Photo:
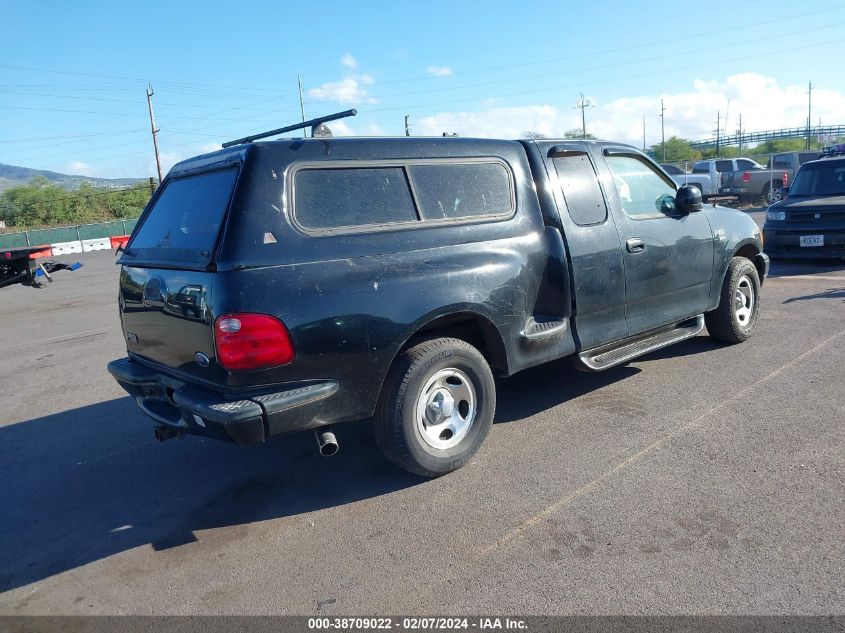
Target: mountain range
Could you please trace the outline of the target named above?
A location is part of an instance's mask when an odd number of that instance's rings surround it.
[[[98,178],[76,175],[71,175],[55,172],[4,164],[0,163],[0,192],[9,188],[28,184],[33,177],[40,176],[46,177],[49,181],[70,190],[77,189],[83,181],[89,181],[95,186],[120,188],[129,186],[141,182],[147,182],[147,179],[139,178],[128,178],[114,179]]]

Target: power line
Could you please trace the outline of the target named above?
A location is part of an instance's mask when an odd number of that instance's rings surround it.
[[[88,134],[68,135],[64,135],[45,137],[35,137],[20,139],[4,140],[0,140],[0,144],[10,144],[28,142],[50,141],[54,140],[73,139],[87,138],[103,136],[117,135],[141,132],[147,131],[144,129],[139,129],[135,130],[122,130],[106,132],[101,132]],[[76,142],[75,140],[71,142]]]
[[[516,64],[492,66],[464,71],[457,74],[464,76],[555,63],[604,54],[616,53],[667,45],[674,42],[684,42],[693,39],[754,28],[773,23],[782,23],[813,15],[839,10],[840,4],[811,11],[782,16],[761,21],[756,21],[752,24],[739,25],[703,32],[699,32],[657,41],[589,52],[564,57],[532,61]],[[273,92],[274,88],[268,88],[220,84],[200,83],[154,78],[157,85],[186,91],[205,92],[209,90],[225,90],[243,93],[262,93]],[[22,65],[0,64],[0,68],[13,70],[97,79],[107,79],[125,82],[147,82],[150,78],[66,70],[60,70]],[[428,75],[416,77],[378,82],[381,85],[397,84],[433,79]],[[328,76],[328,73],[309,73],[313,76]],[[828,24],[823,26],[814,26],[812,30],[832,26]],[[45,84],[52,88],[54,84]]]
[[[578,86],[587,86],[616,83],[622,80],[664,75],[675,73],[687,73],[690,69],[694,69],[728,63],[737,61],[772,56],[769,51],[755,54],[745,55],[695,64],[686,65],[682,68],[677,68],[670,71],[661,70],[632,74],[627,74],[623,77],[616,77],[582,82],[578,82]],[[411,108],[420,108],[460,103],[475,102],[479,100],[478,95],[473,97],[444,101],[432,102],[420,104],[408,104],[364,110],[363,113],[403,110]],[[790,52],[811,48],[822,47],[832,44],[841,43],[839,38],[825,41],[814,42],[806,45],[779,49],[779,52]],[[553,86],[533,89],[531,94],[556,91],[571,88],[569,84],[560,84]],[[524,90],[483,97],[486,99],[526,95]]]
[[[652,42],[589,52],[576,55],[505,65],[483,67],[483,68],[457,72],[452,76],[462,76],[522,68],[531,66],[564,62],[584,58],[590,58],[599,55],[631,51],[641,49],[659,47],[664,48],[668,44],[676,42],[684,42],[694,39],[749,29],[756,29],[761,26],[769,24],[777,23],[826,12],[841,8],[838,4],[827,8],[760,21],[743,25],[738,25],[706,32],[698,32],[674,38],[665,39],[661,38]],[[435,79],[429,75],[417,77],[377,82],[380,85],[396,84]],[[814,31],[822,27],[814,26],[806,31]],[[770,36],[761,39],[770,40]],[[790,30],[790,34],[795,32]]]
[[[664,61],[666,57],[665,52],[653,57],[626,60],[619,62],[613,62],[577,68],[571,68],[558,72],[521,76],[516,78],[500,79],[479,83],[458,85],[439,88],[432,88],[401,93],[383,94],[375,94],[374,97],[379,99],[460,90],[515,83],[575,74],[590,71],[604,70],[634,65],[640,65],[657,61]],[[809,32],[816,33],[821,29],[845,25],[845,20],[831,23],[802,30],[794,30],[790,32],[790,36]],[[685,54],[693,55],[697,52],[710,52],[722,49],[735,48],[735,44],[721,46],[709,46],[705,49],[686,50]],[[743,40],[745,45],[771,40],[771,34],[761,37]],[[752,56],[743,56],[744,60]],[[690,65],[683,68],[690,68]]]

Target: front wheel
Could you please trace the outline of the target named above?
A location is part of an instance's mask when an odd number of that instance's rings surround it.
[[[705,323],[711,337],[726,343],[740,343],[748,339],[755,329],[759,314],[759,305],[760,284],[758,272],[751,261],[743,257],[734,257],[730,263],[722,286],[719,305],[715,310],[705,313]]]
[[[464,341],[452,338],[432,338],[415,343],[401,352],[388,373],[374,420],[374,427],[377,444],[388,459],[403,469],[425,477],[436,477],[455,470],[465,464],[478,450],[491,428],[495,409],[495,386],[489,365],[477,349]]]

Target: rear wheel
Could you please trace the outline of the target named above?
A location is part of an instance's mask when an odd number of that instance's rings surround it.
[[[490,368],[483,356],[476,348],[461,340],[452,338],[433,338],[416,342],[401,352],[388,373],[374,421],[376,441],[385,456],[399,467],[425,477],[436,477],[462,467],[477,451],[491,429],[495,408],[495,386]]]
[[[767,204],[774,204],[775,200],[774,197],[774,193],[768,182],[763,187],[762,193],[763,201]]]
[[[753,263],[745,257],[734,257],[730,263],[722,287],[719,306],[715,310],[705,313],[705,321],[709,334],[715,339],[729,343],[740,343],[748,339],[755,329],[759,314],[759,297],[760,285],[758,273]]]

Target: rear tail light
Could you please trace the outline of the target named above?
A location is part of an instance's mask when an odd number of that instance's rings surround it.
[[[784,170],[783,175],[782,182],[782,186],[787,186],[788,184],[788,172]]]
[[[750,172],[744,172],[742,176],[742,179],[743,183],[747,183],[751,180],[751,176]]]
[[[256,370],[288,364],[294,360],[295,354],[293,343],[287,329],[281,321],[271,315],[244,313],[222,314],[215,322],[214,331],[218,362],[226,369],[235,371]]]

